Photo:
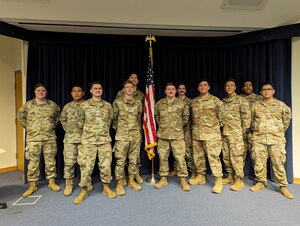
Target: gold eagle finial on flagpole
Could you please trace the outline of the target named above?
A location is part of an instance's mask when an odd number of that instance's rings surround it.
[[[145,42],[146,42],[150,41],[149,42],[150,47],[152,47],[152,41],[155,42],[156,42],[156,40],[154,36],[152,35],[148,35],[145,40]]]

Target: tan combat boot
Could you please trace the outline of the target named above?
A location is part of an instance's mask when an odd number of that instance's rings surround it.
[[[122,196],[125,195],[125,192],[123,184],[123,179],[119,180],[118,181],[116,187],[116,193],[118,196]]]
[[[234,184],[229,188],[234,191],[239,191],[243,189],[244,187],[244,183],[241,178],[238,177],[235,181]]]
[[[289,199],[293,199],[293,194],[291,192],[290,193],[286,187],[283,186],[279,188],[279,192],[285,197]]]
[[[257,182],[256,184],[249,189],[250,190],[254,192],[257,192],[263,190],[265,188],[265,184],[264,184],[261,182]]]
[[[66,186],[64,191],[64,195],[67,196],[71,195],[73,191],[73,179],[71,178],[67,178],[66,181]]]
[[[206,184],[206,180],[205,175],[199,174],[194,178],[190,178],[189,183],[192,185],[202,185]]]
[[[167,178],[165,177],[161,177],[160,181],[155,184],[154,187],[157,189],[163,188],[163,187],[168,185]]]
[[[29,196],[33,194],[34,192],[38,190],[37,186],[37,182],[29,182],[29,188],[22,194],[22,198],[23,196],[24,198]]]
[[[193,176],[193,173],[189,180],[188,182],[190,183],[188,184],[195,185],[197,184],[196,176],[197,178],[197,174],[196,172]]]
[[[125,175],[123,179],[122,178],[123,184],[123,186],[127,186],[127,180]]]
[[[196,172],[192,172],[191,175],[190,180],[194,180],[197,176],[197,173]]]
[[[82,188],[82,189],[79,195],[75,198],[74,203],[75,204],[77,205],[82,203],[88,196],[88,192],[86,188]]]
[[[222,178],[220,176],[219,178],[215,178],[215,183],[213,189],[212,187],[212,192],[216,194],[218,194],[222,192],[223,186]]]
[[[112,199],[116,197],[117,196],[115,192],[114,192],[110,189],[108,184],[104,184],[103,182],[103,194],[107,196]]]
[[[143,182],[143,180],[140,175],[138,171],[137,173],[134,177],[136,181],[138,184],[142,184]]]
[[[233,174],[227,174],[229,175],[225,178],[224,178],[222,182],[224,183],[222,184],[233,184],[235,180]]]
[[[186,181],[186,178],[180,178],[180,180],[181,186],[183,191],[190,191],[190,188]]]
[[[87,190],[89,192],[93,191],[94,189],[93,184],[92,183],[88,185]]]
[[[174,171],[170,171],[168,176],[174,177],[172,176],[177,176],[178,172],[177,170],[172,170]]]
[[[56,192],[59,192],[61,190],[59,186],[55,183],[55,179],[54,178],[50,178],[49,180],[48,187],[52,190]]]
[[[135,176],[133,175],[131,175],[129,176],[128,187],[136,191],[138,191],[142,190],[142,187],[137,183],[136,183],[134,179],[135,179]]]

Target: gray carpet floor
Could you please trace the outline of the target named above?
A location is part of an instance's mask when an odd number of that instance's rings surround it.
[[[98,178],[93,179],[95,190],[89,193],[89,197],[80,205],[76,206],[72,203],[74,199],[80,192],[80,188],[76,187],[73,194],[69,197],[64,197],[63,191],[56,193],[48,189],[46,180],[38,183],[39,190],[34,195],[40,197],[34,205],[27,205],[23,204],[33,200],[21,199],[18,205],[13,205],[21,196],[28,186],[23,184],[21,172],[16,171],[5,173],[0,173],[0,202],[7,202],[8,209],[0,209],[0,226],[21,225],[30,226],[41,225],[127,225],[133,226],[148,225],[225,225],[273,225],[300,225],[300,185],[293,184],[288,186],[289,190],[294,194],[294,200],[288,200],[281,195],[273,183],[269,183],[267,189],[253,194],[249,189],[253,182],[245,178],[245,189],[239,192],[230,191],[230,186],[226,185],[222,193],[217,195],[210,192],[213,185],[213,178],[207,175],[208,183],[205,185],[191,186],[191,192],[185,192],[180,189],[178,177],[168,178],[169,185],[163,189],[157,190],[150,184],[142,184],[143,190],[137,193],[126,186],[126,195],[111,200],[102,194],[102,185]],[[57,182],[64,190],[64,180]],[[112,181],[111,186],[114,191],[116,182]]]

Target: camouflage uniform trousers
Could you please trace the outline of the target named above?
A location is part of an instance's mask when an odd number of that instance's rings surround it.
[[[243,156],[244,162],[247,156],[248,150],[251,154],[252,146],[252,134],[251,132],[247,132],[243,137],[244,145],[244,151]]]
[[[139,146],[138,147],[138,151],[137,166],[137,172],[139,172],[141,167],[141,158],[140,153],[142,152],[140,152],[142,141],[141,139]],[[127,165],[127,162],[125,162],[125,165]]]
[[[116,161],[115,174],[116,180],[124,179],[125,171],[126,160],[128,156],[128,174],[131,175],[136,175],[137,173],[138,168],[137,161],[139,157],[140,145],[140,140],[134,141],[129,141],[117,140],[115,144],[115,155]]]
[[[254,170],[256,178],[255,180],[263,183],[267,186],[267,159],[270,157],[271,162],[275,177],[276,184],[279,186],[287,186],[287,182],[286,173],[284,166],[284,165],[286,161],[286,156],[285,143],[278,144],[274,145],[268,145],[256,143],[253,143],[252,150],[252,157],[254,161]]]
[[[64,149],[63,153],[64,159],[64,178],[66,179],[75,177],[74,176],[75,168],[76,162],[77,164],[78,151],[81,145],[80,143],[64,143]]]
[[[83,188],[87,188],[92,182],[91,175],[93,171],[97,155],[99,160],[98,165],[100,172],[100,178],[102,182],[107,184],[110,183],[111,179],[111,172],[112,152],[111,145],[110,143],[107,143],[103,144],[82,144],[80,149],[79,150],[78,154],[78,158],[77,160],[80,167],[81,175],[81,182],[80,180],[79,186]]]
[[[195,173],[196,171],[196,169],[194,161],[192,145],[192,138],[191,131],[188,131],[184,133],[184,138],[186,149],[185,153],[185,157],[187,165],[188,168],[191,173]],[[177,161],[174,161],[174,169],[179,172],[178,165]]]
[[[174,157],[178,164],[178,176],[181,177],[187,177],[188,175],[186,163],[185,158],[185,143],[183,139],[173,139],[175,140],[163,139],[159,138],[158,141],[158,152],[160,164],[159,174],[162,177],[168,176],[169,172],[169,168],[168,159],[170,154],[171,148]]]
[[[244,142],[244,152],[243,156],[244,164],[245,171],[248,171],[248,176],[253,177],[254,177],[254,173],[253,170],[254,164],[253,160],[251,156],[252,148],[252,134],[251,132],[247,132],[244,136],[243,138]]]
[[[244,178],[244,159],[243,161],[244,148],[243,137],[241,136],[223,136],[222,139],[222,149],[223,159],[227,173],[232,174],[240,178]]]
[[[220,156],[222,148],[222,141],[212,141],[206,140],[208,141],[194,140],[193,138],[193,150],[195,163],[197,174],[200,174],[205,175],[207,170],[206,163],[206,157],[207,157],[212,173],[212,174],[215,178],[219,178],[223,176],[222,170],[222,166],[221,161],[219,156]]]
[[[25,151],[25,158],[29,161],[28,165],[27,178],[29,182],[35,182],[39,180],[40,171],[39,168],[40,158],[42,152],[44,156],[45,165],[45,169],[46,179],[48,180],[52,178],[56,178],[57,174],[56,173],[56,161],[55,157],[57,153],[57,147],[56,140],[47,140],[49,141],[31,142],[27,142],[26,148]]]

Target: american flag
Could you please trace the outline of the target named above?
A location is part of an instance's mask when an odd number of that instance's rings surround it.
[[[152,54],[151,48],[150,47],[149,54],[148,68],[147,75],[147,79],[146,88],[145,99],[144,108],[143,123],[145,138],[145,149],[147,152],[148,156],[150,160],[155,157],[155,151],[154,147],[157,146],[156,126],[155,121],[154,115],[155,97],[154,75],[153,67]]]

